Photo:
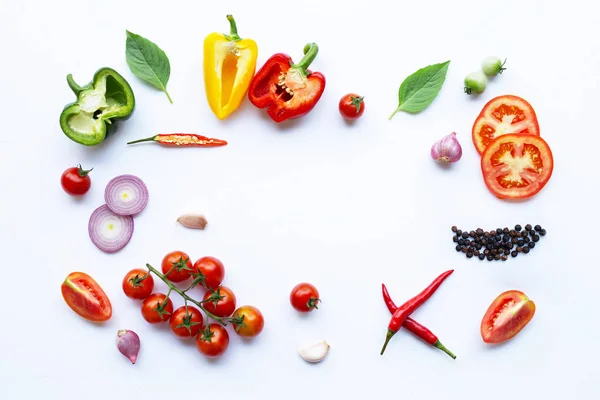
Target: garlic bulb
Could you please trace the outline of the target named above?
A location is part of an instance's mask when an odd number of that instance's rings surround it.
[[[435,143],[434,144],[431,149],[431,157],[435,160],[442,163],[453,163],[459,161],[462,156],[462,149],[456,137],[456,133],[452,132],[452,133],[442,138]]]
[[[315,363],[322,361],[327,355],[331,346],[325,341],[322,341],[317,343],[302,347],[298,349],[298,353],[304,360],[308,362]]]

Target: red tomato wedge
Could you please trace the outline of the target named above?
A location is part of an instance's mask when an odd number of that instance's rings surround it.
[[[527,134],[539,136],[540,132],[536,114],[532,106],[525,100],[519,97],[512,95],[504,95],[492,99],[485,105],[475,121],[472,130],[472,140],[479,154],[482,154],[486,147],[497,137],[507,134]]]
[[[497,138],[488,145],[481,157],[481,167],[485,183],[490,191],[497,197],[503,199],[522,199],[534,196],[546,185],[553,172],[553,157],[550,147],[540,136],[517,134],[507,134]]]
[[[531,320],[535,313],[536,307],[533,301],[528,298],[523,292],[515,290],[510,290],[499,295],[492,303],[487,310],[482,320],[480,329],[483,342],[496,344],[504,342],[516,336]]]
[[[86,319],[97,322],[105,321],[111,318],[112,314],[112,307],[109,299],[105,293],[95,280],[88,275],[82,272],[74,272],[69,274],[61,286],[62,296],[69,307],[77,314]]]

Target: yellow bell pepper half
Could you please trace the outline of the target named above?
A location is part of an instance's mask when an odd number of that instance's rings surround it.
[[[212,111],[219,119],[223,120],[238,108],[244,98],[255,72],[258,50],[257,45],[252,39],[241,39],[238,35],[235,21],[232,16],[228,14],[227,18],[230,23],[231,30],[229,35],[218,33],[212,33],[207,36],[204,42],[204,77],[207,100]]]

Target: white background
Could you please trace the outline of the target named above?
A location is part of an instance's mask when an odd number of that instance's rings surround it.
[[[0,332],[0,397],[4,399],[209,398],[376,398],[382,396],[425,399],[599,398],[598,295],[598,105],[600,19],[589,1],[501,1],[370,2],[198,1],[1,1],[0,6],[0,113],[3,122],[0,134],[2,325]],[[213,363],[203,358],[192,343],[181,343],[164,328],[144,323],[137,303],[123,296],[120,280],[129,269],[151,263],[158,266],[164,254],[175,249],[187,251],[193,260],[209,254],[220,258],[226,266],[225,284],[235,290],[239,304],[255,304],[266,315],[265,331],[250,344],[233,335],[227,354]],[[241,35],[259,43],[258,68],[275,52],[287,52],[298,61],[305,43],[316,41],[321,49],[311,68],[327,75],[327,87],[321,101],[307,117],[278,126],[246,100],[238,112],[222,123],[213,116],[204,97],[202,43],[209,31],[228,32],[227,12],[235,15]],[[494,198],[482,182],[478,156],[470,140],[471,123],[487,100],[502,93],[523,96],[536,108],[542,135],[552,147],[556,169],[547,187],[529,202],[512,203]],[[136,112],[112,138],[92,149],[66,139],[57,121],[63,106],[75,99],[64,79],[69,72],[83,85],[101,67],[112,66],[128,79],[136,95]],[[129,245],[118,254],[102,254],[88,239],[87,224],[90,213],[103,202],[103,188],[112,177],[125,173],[138,174],[149,186],[150,204],[135,220],[135,233]],[[449,226],[493,228],[518,223],[542,224],[549,233],[530,254],[502,264],[468,260],[454,251]],[[379,355],[389,317],[379,290],[384,281],[397,303],[403,303],[449,267],[456,270],[430,301],[413,314],[459,356],[455,361],[402,330],[393,339],[384,356]],[[479,325],[486,308],[499,293],[509,289],[524,290],[538,305],[534,319],[514,340],[493,348],[481,342]],[[126,28],[158,43],[170,58],[172,70],[168,88],[175,104],[131,74],[124,59]],[[386,118],[396,107],[398,84],[419,67],[452,59],[445,84],[434,104],[419,115],[398,114],[390,121]],[[104,325],[90,324],[73,313],[62,300],[59,284],[76,269],[91,274],[109,294],[115,312]],[[174,131],[199,133],[228,140],[229,146],[213,149],[169,149],[154,145],[125,146],[128,140]],[[463,95],[461,80],[489,54],[508,58],[507,69],[479,98]],[[78,163],[93,169],[91,191],[79,201],[65,195],[58,182],[62,171]],[[445,171],[428,157],[432,142],[455,130],[464,150],[462,161]],[[301,280],[317,285],[324,300],[319,310],[307,316],[298,315],[288,304],[289,290]],[[337,113],[337,100],[348,91],[365,95],[366,113],[356,124],[347,125]],[[143,339],[138,363],[131,365],[116,349],[113,338],[119,328],[134,329]],[[304,363],[296,353],[297,345],[325,339],[332,345],[327,360],[315,365]],[[173,221],[184,211],[204,212],[210,224],[205,231],[186,230]]]

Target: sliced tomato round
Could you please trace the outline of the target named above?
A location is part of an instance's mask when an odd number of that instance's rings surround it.
[[[497,197],[503,199],[522,199],[534,196],[546,185],[553,172],[553,156],[549,145],[539,136],[520,134],[507,134],[494,139],[485,150],[481,158],[481,165],[484,181],[490,191]]]
[[[535,112],[532,106],[525,100],[517,96],[511,95],[504,95],[492,99],[485,105],[475,121],[472,130],[472,140],[479,154],[482,154],[486,147],[497,137],[508,134],[527,134],[540,136],[539,126]]]

